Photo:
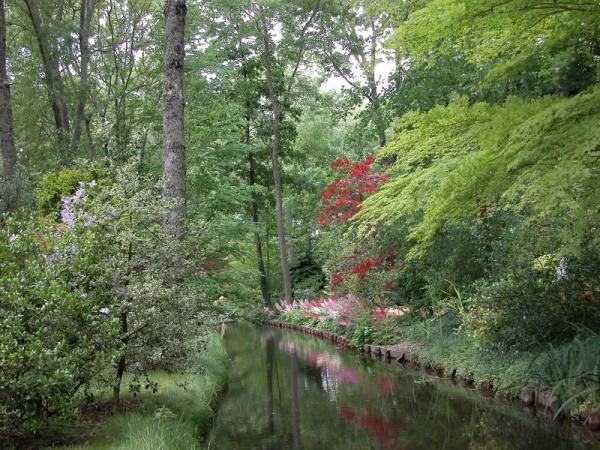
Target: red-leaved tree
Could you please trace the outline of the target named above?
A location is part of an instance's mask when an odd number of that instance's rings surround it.
[[[346,157],[341,157],[331,163],[330,167],[341,175],[337,180],[328,185],[326,189],[321,192],[321,199],[324,204],[321,209],[321,214],[318,220],[320,224],[329,223],[339,224],[347,221],[356,214],[365,198],[376,191],[387,179],[387,175],[376,171],[371,167],[375,160],[374,156],[369,154],[361,161],[353,163]],[[393,264],[395,253],[391,250],[387,250],[377,255],[356,261],[356,255],[352,264],[343,269],[339,268],[332,275],[330,285],[332,289],[339,285],[348,275],[356,275],[361,282],[368,272],[375,269],[382,270]]]
[[[365,197],[377,191],[378,187],[388,179],[387,175],[373,170],[372,165],[375,160],[372,154],[368,154],[361,162],[351,163],[347,157],[339,158],[331,163],[330,167],[340,173],[341,177],[327,186],[321,193],[321,198],[324,203],[321,209],[321,214],[318,220],[321,224],[330,222],[335,223],[341,223],[347,221],[357,213]]]

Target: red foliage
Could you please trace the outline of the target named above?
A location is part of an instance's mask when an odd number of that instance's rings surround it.
[[[321,209],[321,215],[318,220],[319,224],[329,222],[338,223],[345,222],[356,214],[365,197],[377,191],[378,187],[388,179],[387,175],[374,171],[371,166],[375,160],[372,154],[368,154],[363,161],[352,163],[345,157],[338,158],[330,164],[331,169],[339,171],[342,177],[328,185],[325,190],[321,192],[321,199],[325,203]]]
[[[393,264],[396,255],[395,250],[391,249],[383,252],[373,257],[368,257],[357,263],[345,270],[336,272],[332,275],[330,282],[330,286],[332,289],[338,286],[345,278],[349,274],[357,275],[358,279],[362,281],[366,274],[373,269],[381,269],[390,268]]]

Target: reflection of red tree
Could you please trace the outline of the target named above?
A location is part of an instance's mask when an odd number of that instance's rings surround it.
[[[392,390],[392,383],[390,379],[386,377],[378,377],[374,380],[381,392],[388,392]]]
[[[383,444],[384,448],[388,448],[392,450],[410,450],[407,446],[400,447],[398,441],[398,431],[408,429],[407,423],[402,421],[392,421],[382,417],[366,415],[359,415],[348,408],[344,406],[339,406],[338,411],[342,418],[351,423],[366,429],[378,439]]]

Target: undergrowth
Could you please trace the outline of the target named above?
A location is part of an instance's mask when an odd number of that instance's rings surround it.
[[[209,337],[206,349],[192,362],[190,369],[183,373],[152,372],[152,379],[158,383],[158,393],[145,391],[140,394],[142,403],[131,412],[124,412],[111,417],[99,425],[87,442],[63,448],[65,450],[140,450],[191,450],[204,448],[203,439],[208,431],[214,411],[215,403],[225,385],[227,376],[227,355],[220,336],[216,334]]]

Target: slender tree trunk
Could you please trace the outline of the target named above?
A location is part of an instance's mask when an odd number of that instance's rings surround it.
[[[113,386],[113,410],[115,411],[119,408],[120,404],[120,391],[122,380],[126,365],[126,352],[127,342],[124,343],[124,348],[120,357],[117,364],[117,369],[115,382]],[[126,336],[128,329],[128,312],[121,312],[121,332],[122,336]]]
[[[94,142],[93,137],[91,130],[91,119],[88,115],[85,118],[85,125],[87,138],[90,151],[90,155],[93,160],[97,160],[97,153]]]
[[[265,64],[266,76],[273,117],[273,139],[271,155],[273,177],[274,181],[276,210],[276,214],[279,249],[284,290],[284,299],[286,303],[292,303],[293,297],[290,273],[287,255],[285,229],[285,222],[283,206],[283,197],[279,156],[281,144],[281,126],[283,118],[283,107],[279,102],[274,85],[271,59],[272,57],[271,52],[269,32],[264,15],[262,18],[262,31],[264,47],[263,55]]]
[[[90,54],[89,49],[90,22],[95,9],[96,0],[81,0],[80,7],[80,25],[79,36],[80,58],[80,88],[78,101],[71,144],[71,151],[74,152],[78,149],[81,139],[83,123],[87,126],[89,119],[85,117],[85,105],[89,94],[88,89],[89,67]],[[91,156],[94,157],[94,151]]]
[[[375,115],[375,123],[379,144],[380,147],[384,147],[387,142],[385,132],[385,122],[379,96],[374,78],[373,79],[369,79],[369,83],[372,100],[372,103]]]
[[[163,187],[163,199],[177,203],[168,211],[164,224],[165,234],[173,236],[181,240],[185,235],[186,195],[186,163],[185,158],[186,152],[184,132],[184,93],[183,89],[185,48],[184,37],[186,10],[186,0],[166,0],[165,11],[165,18],[164,87],[163,100],[164,104],[163,121],[164,136],[163,167],[165,180]]]
[[[258,206],[258,200],[256,192],[252,191],[251,198],[251,216],[254,229],[255,244],[257,263],[259,274],[259,280],[261,289],[261,293],[266,306],[271,306],[271,300],[270,289],[267,278],[262,250],[262,241],[259,229]],[[252,189],[256,183],[255,163],[253,154],[249,154],[249,182]]]
[[[49,101],[53,111],[55,125],[58,135],[58,142],[63,152],[67,150],[69,144],[70,126],[69,113],[64,97],[64,86],[59,66],[58,55],[56,54],[55,45],[52,41],[52,37],[48,29],[47,20],[44,15],[37,0],[25,0],[34,32],[36,36],[44,69]]]
[[[17,159],[17,155],[13,132],[10,82],[7,71],[6,21],[5,14],[5,5],[4,0],[0,0],[0,143],[2,155],[3,167],[3,194],[5,206],[8,211],[14,210],[17,206],[18,194]]]
[[[371,100],[375,114],[375,123],[380,147],[386,146],[385,125],[382,108],[375,77],[375,72],[377,61],[377,27],[375,21],[371,21],[371,40],[369,60],[369,70],[367,76],[368,86]]]
[[[279,154],[281,139],[281,113],[276,109],[274,123],[275,127],[273,145],[271,155],[273,177],[274,181],[276,210],[276,215],[279,249],[284,289],[284,298],[287,303],[291,303],[293,299],[291,280],[288,261],[287,248],[285,229],[285,219],[283,207],[283,197],[280,165],[279,160]]]
[[[253,154],[251,150],[248,155],[249,169],[249,183],[252,190],[251,195],[251,217],[254,228],[255,247],[257,263],[257,267],[259,272],[259,282],[262,296],[266,306],[272,306],[270,288],[266,272],[265,267],[262,249],[262,241],[260,233],[258,210],[258,197],[254,189],[256,182],[256,166]],[[251,121],[252,115],[251,106],[251,102],[247,99],[245,103],[246,113],[244,131],[244,141],[246,145],[250,146],[252,142],[251,137]]]
[[[6,22],[6,16],[4,0],[0,0],[0,145],[2,154],[3,166],[3,188],[2,192],[5,206],[8,211],[14,210],[17,206],[18,192],[17,155],[13,132],[12,109],[10,83],[7,70]]]

